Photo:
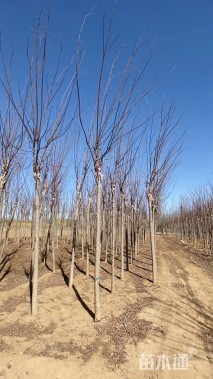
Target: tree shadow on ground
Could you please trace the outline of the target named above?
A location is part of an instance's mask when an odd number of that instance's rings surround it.
[[[86,273],[84,269],[82,269],[75,261],[75,266],[78,271],[85,275],[86,275]]]
[[[45,260],[45,266],[47,269],[48,270],[51,272],[53,272],[53,270],[49,265],[47,262],[47,260]]]
[[[93,319],[95,318],[95,314],[94,313],[88,306],[82,298],[74,285],[73,284],[73,289],[77,298],[78,299],[80,303],[83,307]]]
[[[130,270],[126,272],[128,272],[128,273],[141,279],[143,279],[149,282],[153,283],[153,280],[144,276],[142,276]]]
[[[12,268],[12,264],[11,260],[15,254],[16,254],[19,249],[20,248],[16,248],[15,250],[10,253],[6,254],[2,259],[0,263],[0,273],[2,273],[2,276],[0,278],[0,283],[10,272],[11,274]],[[8,267],[4,267],[7,265],[8,263]],[[23,245],[23,244],[19,246],[22,247]]]
[[[103,289],[110,293],[111,293],[110,289],[109,289],[101,284],[100,282],[99,285],[102,289]],[[94,282],[94,276],[90,274],[89,276],[93,279]]]
[[[3,274],[0,278],[0,283],[11,271],[11,266],[9,265]]]
[[[68,288],[69,284],[69,278],[66,274],[62,265],[63,262],[60,260],[58,261],[58,265],[61,271],[61,273],[63,277],[64,281]]]
[[[133,262],[133,266],[142,270],[147,271],[152,273],[152,269],[147,268],[137,265],[134,263]]]
[[[18,247],[13,251],[11,253],[5,254],[5,255],[0,262],[0,266],[3,265],[4,265],[5,261],[9,262],[7,261],[11,260],[12,256],[16,254],[19,249],[23,246],[23,245],[23,244],[19,246],[21,247]],[[1,273],[2,269],[2,267],[0,270]]]
[[[111,272],[107,270],[107,269],[102,266],[99,267],[108,274],[111,275]],[[114,276],[118,279],[119,279],[121,278],[117,275]],[[116,264],[115,267],[117,267]]]

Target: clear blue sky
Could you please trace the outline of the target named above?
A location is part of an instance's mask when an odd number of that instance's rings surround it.
[[[115,35],[119,32],[119,41],[128,47],[138,39],[139,35],[148,29],[145,45],[149,46],[155,40],[154,55],[149,69],[149,73],[164,75],[172,70],[168,77],[155,91],[149,102],[161,102],[164,96],[168,102],[175,98],[179,113],[183,113],[183,122],[187,132],[185,149],[180,166],[176,170],[174,177],[176,184],[170,202],[178,198],[180,194],[186,193],[189,188],[193,188],[213,178],[213,54],[213,0],[117,0],[114,28]],[[84,39],[87,57],[91,60],[91,71],[96,69],[93,59],[97,53],[100,40],[102,16],[111,12],[113,1],[109,0],[81,0],[77,1],[67,0],[50,0],[51,10],[51,29],[52,43],[63,41],[65,50],[70,50],[71,56],[74,49],[74,44],[84,15],[95,6],[93,16],[89,19]],[[36,18],[41,7],[45,2],[38,0],[0,0],[0,24],[3,30],[3,37],[10,41],[14,35],[17,56],[20,61],[24,50],[24,42],[32,29],[32,20]]]

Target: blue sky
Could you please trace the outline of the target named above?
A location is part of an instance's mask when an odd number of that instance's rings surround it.
[[[164,98],[168,102],[175,99],[179,115],[183,113],[183,123],[187,131],[185,149],[181,162],[174,175],[175,188],[170,198],[170,203],[175,203],[180,194],[187,193],[189,189],[200,185],[213,177],[213,105],[213,24],[212,20],[213,12],[213,0],[117,0],[114,25],[114,35],[119,34],[119,43],[125,47],[127,55],[128,49],[145,30],[146,32],[145,48],[147,48],[155,41],[154,54],[147,75],[151,77],[156,74],[168,76],[155,90],[148,100],[153,109]],[[102,17],[104,12],[109,16],[114,1],[108,0],[81,0],[77,1],[65,0],[50,0],[51,10],[51,37],[53,45],[63,41],[65,51],[69,51],[72,56],[78,31],[85,13],[94,8],[94,15],[89,18],[84,36],[85,53],[89,63],[91,73],[97,69],[94,63],[100,41]],[[17,61],[20,66],[20,75],[22,75],[21,60],[25,50],[27,35],[32,32],[32,20],[36,18],[41,7],[45,2],[38,0],[1,0],[0,5],[0,24],[3,31],[3,39],[6,51],[13,36],[14,37],[16,50]],[[86,90],[90,88],[90,82],[88,78],[87,86]]]

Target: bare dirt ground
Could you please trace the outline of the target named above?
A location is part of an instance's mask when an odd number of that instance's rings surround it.
[[[154,286],[151,282],[151,261],[148,243],[140,247],[140,253],[123,282],[119,278],[119,259],[116,260],[116,294],[110,294],[110,263],[101,262],[101,283],[102,321],[95,325],[93,321],[93,275],[94,267],[92,258],[90,265],[90,278],[84,276],[85,262],[78,255],[73,290],[69,291],[67,285],[70,261],[69,245],[59,246],[57,254],[58,269],[55,275],[41,264],[39,283],[39,315],[35,318],[30,315],[28,274],[31,253],[29,246],[25,243],[18,250],[14,242],[7,247],[7,255],[0,267],[0,378],[12,379],[106,379],[126,378],[165,379],[190,379],[213,378],[213,329],[212,262],[211,257],[207,258],[163,236],[158,236],[158,282]],[[185,364],[172,366],[185,356]],[[51,270],[51,260],[47,263]]]

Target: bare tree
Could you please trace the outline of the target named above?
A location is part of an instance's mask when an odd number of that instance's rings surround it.
[[[104,18],[102,29],[102,47],[100,63],[100,68],[97,75],[97,87],[95,104],[95,108],[89,129],[88,127],[88,118],[85,122],[84,113],[84,106],[83,92],[81,88],[81,75],[80,68],[84,54],[82,51],[82,34],[87,15],[83,23],[79,36],[77,48],[77,55],[76,72],[77,78],[76,82],[77,88],[79,121],[89,150],[93,160],[93,164],[97,187],[96,232],[96,243],[95,266],[94,280],[95,306],[95,321],[99,321],[101,317],[100,302],[100,265],[101,243],[101,209],[103,169],[104,159],[116,146],[120,137],[124,137],[128,133],[134,123],[134,117],[141,103],[153,86],[153,84],[144,89],[141,82],[146,68],[151,56],[151,50],[146,56],[141,58],[141,49],[143,42],[142,36],[132,50],[129,57],[121,70],[120,68],[121,60],[121,52],[119,49],[114,56],[113,51],[116,39],[112,40],[113,14],[109,22],[109,26],[106,28]],[[140,127],[143,123],[138,121],[135,125],[135,130]],[[130,126],[129,130],[125,128],[128,124]],[[132,68],[137,66],[137,69]],[[143,90],[140,89],[142,85]]]
[[[68,62],[67,66],[62,68],[61,60],[62,56],[62,48],[61,46],[55,66],[55,71],[51,65],[51,71],[47,59],[48,43],[49,21],[49,15],[45,14],[44,8],[40,13],[37,24],[34,27],[32,44],[27,43],[26,55],[28,71],[28,75],[23,90],[18,84],[18,91],[12,85],[11,70],[8,75],[7,65],[5,60],[3,51],[1,46],[1,54],[4,77],[2,73],[0,80],[26,134],[33,161],[34,188],[35,198],[34,213],[35,239],[34,250],[32,259],[33,275],[32,308],[32,314],[36,316],[37,312],[38,267],[39,261],[39,241],[40,219],[40,186],[43,166],[49,153],[49,149],[52,142],[63,136],[65,132],[69,129],[75,117],[75,110],[71,114],[68,119],[67,114],[74,90],[75,73],[72,69],[71,62]]]
[[[72,246],[72,254],[70,270],[69,283],[69,289],[71,289],[73,285],[74,273],[75,256],[77,235],[77,225],[79,214],[80,204],[82,193],[83,187],[85,182],[89,167],[89,160],[87,150],[85,153],[85,157],[84,161],[83,166],[79,164],[78,157],[79,159],[79,155],[77,151],[80,134],[78,134],[75,146],[75,164],[76,186],[76,197],[74,213],[73,227]]]
[[[62,189],[64,182],[65,174],[67,170],[65,163],[66,158],[69,150],[70,144],[61,141],[55,140],[52,147],[51,152],[48,163],[49,171],[49,179],[50,201],[50,216],[49,235],[49,239],[51,236],[51,245],[53,269],[54,274],[56,269],[55,255],[55,251],[58,240],[57,235],[58,237],[57,219],[58,213],[57,211],[59,206],[60,198],[60,194],[62,193]],[[47,183],[45,181],[44,185]]]
[[[172,174],[178,162],[183,146],[183,133],[180,127],[180,119],[175,119],[175,107],[172,102],[168,108],[169,109],[164,109],[164,104],[162,107],[160,117],[159,128],[154,138],[152,129],[149,131],[148,148],[147,177],[146,182],[146,193],[148,202],[149,212],[150,234],[150,238],[152,257],[152,263],[153,281],[155,284],[157,275],[156,258],[156,244],[155,237],[156,223],[155,216],[157,208],[160,204],[160,200],[168,184]]]
[[[2,218],[3,200],[4,194],[8,181],[14,173],[22,168],[21,149],[23,142],[23,129],[21,123],[13,109],[11,103],[10,99],[8,97],[7,103],[5,107],[6,111],[0,111],[0,235],[2,235],[3,227]]]
[[[137,137],[135,139],[134,133],[130,133],[127,142],[121,138],[119,142],[117,160],[117,175],[116,175],[120,190],[121,212],[121,274],[120,274],[122,281],[124,278],[124,248],[125,226],[125,222],[126,196],[126,186],[127,188],[129,178],[134,169],[136,163],[138,159],[142,157],[141,149],[143,150],[142,143],[147,126],[150,120],[149,116],[145,122],[142,126],[140,133],[137,133]],[[128,254],[128,248],[126,248],[126,268],[128,271],[128,263],[129,259]]]
[[[6,246],[8,243],[8,239],[10,230],[14,220],[15,216],[17,217],[18,203],[20,198],[21,198],[20,194],[23,189],[23,183],[19,174],[21,173],[17,172],[15,176],[12,178],[10,177],[7,183],[6,200],[4,210],[4,232],[5,236],[0,252],[0,260],[1,260]]]

